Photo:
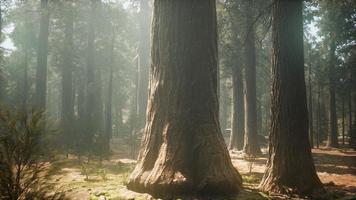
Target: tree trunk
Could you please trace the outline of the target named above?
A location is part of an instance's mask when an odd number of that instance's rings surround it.
[[[311,149],[308,137],[308,116],[306,90],[304,72],[303,33],[302,1],[276,0],[273,5],[272,26],[273,49],[272,56],[272,70],[273,76],[271,114],[271,121],[269,151],[269,156],[266,169],[265,174],[260,185],[261,190],[269,193],[272,192],[288,194],[293,193],[301,195],[310,195],[317,190],[322,190],[322,185],[316,173],[311,152]]]
[[[219,111],[220,111],[219,115],[220,115],[219,119],[221,127],[222,133],[225,134],[226,132],[228,121],[228,112],[229,94],[228,89],[225,82],[226,80],[221,78],[220,81],[220,91],[219,100],[220,104]]]
[[[311,148],[315,147],[314,146],[314,135],[313,118],[313,99],[312,90],[312,86],[311,75],[312,67],[310,64],[309,69],[309,74],[308,72],[309,78],[308,76],[309,80],[309,110],[308,108],[309,114],[309,133]]]
[[[3,69],[4,71],[3,66],[3,51],[4,50],[0,49],[0,103],[2,103],[4,95],[4,78]],[[4,37],[2,36],[3,20],[3,12],[1,8],[2,8],[1,5],[2,7],[2,3],[0,0],[0,38]]]
[[[342,97],[342,145],[345,145],[345,95],[343,92]]]
[[[65,37],[63,53],[62,79],[62,104],[61,109],[62,127],[64,134],[65,139],[64,140],[65,149],[68,151],[73,146],[72,142],[74,138],[72,138],[73,128],[73,116],[74,112],[73,95],[73,61],[72,50],[74,46],[73,43],[73,33],[74,25],[73,16],[72,3],[73,2],[69,1],[67,7],[67,12],[65,16]]]
[[[48,0],[41,0],[41,7],[40,26],[40,30],[38,39],[39,41],[37,60],[36,79],[36,86],[35,84],[36,89],[35,94],[35,108],[41,111],[45,111],[46,107],[47,80],[47,65],[48,47],[49,25],[49,19]]]
[[[150,20],[151,16],[150,15],[149,0],[140,0],[140,11],[139,15],[140,19],[139,21],[140,33],[140,39],[138,52],[139,56],[139,82],[138,105],[138,121],[137,125],[139,126],[138,129],[142,129],[144,127],[145,123],[147,103],[148,89],[149,65],[149,60],[150,48],[149,50],[150,42]]]
[[[352,112],[352,93],[350,89],[349,93],[349,94],[348,98],[349,96],[348,103],[349,111],[348,116],[349,114],[348,118],[349,116],[349,125],[348,123],[349,127],[349,130],[348,131],[350,136],[353,128],[352,125],[353,121]]]
[[[244,104],[245,104],[243,88],[243,77],[242,70],[239,66],[235,66],[233,69],[233,76],[232,74],[233,84],[232,86],[233,90],[233,103],[232,124],[230,141],[229,145],[229,149],[233,149],[235,148],[238,150],[242,150],[244,146],[245,126],[245,116]]]
[[[336,85],[335,81],[336,68],[335,70],[336,60],[335,55],[336,45],[334,39],[331,39],[330,52],[330,60],[328,72],[329,74],[329,124],[330,128],[328,136],[327,146],[337,148],[338,146],[338,137],[336,107],[336,99],[335,95]]]
[[[116,34],[115,31],[115,27],[113,27],[113,31],[111,45],[111,58],[109,77],[108,90],[108,94],[106,106],[105,112],[106,111],[105,129],[104,146],[104,151],[105,153],[109,153],[110,151],[110,140],[112,137],[112,103],[113,83],[113,72],[114,74],[113,68],[115,63],[114,60],[114,47]]]
[[[25,114],[27,110],[28,96],[28,59],[29,61],[28,54],[28,42],[26,39],[25,50],[24,48],[25,53],[24,58],[24,66],[23,79],[23,83],[22,100],[22,110]]]
[[[245,59],[246,63],[245,66],[245,86],[246,90],[245,97],[245,131],[244,152],[249,155],[260,155],[261,153],[260,147],[258,142],[257,123],[257,110],[256,87],[256,60],[255,37],[255,32],[253,19],[253,8],[254,4],[252,1],[248,1],[245,8],[246,10],[246,23],[247,29],[246,29],[245,54]]]
[[[316,143],[316,147],[319,148],[320,139],[321,131],[322,133],[321,118],[321,98],[320,100],[321,96],[321,84],[319,80],[318,87],[317,102],[318,106],[317,111],[317,126]]]
[[[97,122],[96,118],[101,116],[96,116],[97,113],[95,113],[96,109],[96,100],[99,94],[96,93],[96,89],[95,70],[95,24],[97,9],[98,0],[91,0],[91,8],[89,20],[88,31],[88,38],[86,71],[86,89],[85,100],[86,104],[85,108],[86,126],[86,134],[83,139],[84,143],[84,147],[86,151],[90,152],[93,145],[93,138],[97,130]]]
[[[217,72],[217,32],[215,0],[194,1],[184,0],[180,1],[172,0],[154,0],[154,6],[153,27],[152,62],[150,74],[150,85],[147,120],[137,165],[130,177],[128,188],[136,191],[149,193],[166,198],[171,198],[175,195],[196,194],[228,194],[238,192],[241,187],[241,177],[232,164],[222,136],[218,119]]]

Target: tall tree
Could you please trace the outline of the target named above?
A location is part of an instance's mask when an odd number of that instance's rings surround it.
[[[46,107],[47,80],[47,67],[48,47],[49,25],[49,17],[48,0],[41,0],[41,5],[40,26],[40,30],[38,40],[39,41],[37,58],[36,79],[36,86],[35,84],[36,89],[35,96],[35,107],[41,111],[45,111]]]
[[[255,31],[253,18],[254,14],[254,8],[255,4],[254,1],[249,0],[244,2],[244,6],[246,23],[246,38],[244,50],[245,62],[245,103],[245,131],[244,152],[250,155],[257,155],[262,154],[258,143],[258,136],[257,129],[258,131],[257,118],[257,109],[256,86],[256,59],[255,36]]]
[[[0,104],[3,99],[4,88],[3,86],[4,82],[3,65],[2,66],[3,62],[3,51],[4,50],[0,49]],[[0,0],[0,40],[2,37],[3,20],[3,18],[2,3]]]
[[[138,98],[137,102],[138,104],[137,108],[138,118],[137,128],[143,128],[145,122],[147,103],[148,90],[149,64],[149,57],[150,51],[149,47],[150,43],[150,29],[149,31],[150,23],[150,15],[149,0],[140,0],[139,24],[140,30],[140,37],[138,53],[139,55],[139,71]]]
[[[92,148],[93,142],[93,138],[96,132],[97,126],[97,122],[96,117],[101,117],[96,115],[95,111],[96,109],[96,100],[99,94],[96,93],[95,67],[95,24],[97,12],[98,0],[90,0],[90,14],[88,24],[87,52],[86,65],[86,89],[85,100],[86,104],[85,108],[86,126],[86,136],[84,136],[85,140],[83,140],[84,144],[84,148],[90,152],[90,148]]]
[[[239,29],[239,21],[241,21],[240,13],[241,9],[239,9],[241,3],[237,1],[232,1],[228,3],[232,6],[226,8],[228,8],[229,15],[231,19],[232,51],[233,51],[230,59],[233,60],[231,68],[232,74],[232,110],[231,129],[231,133],[229,145],[229,149],[233,149],[242,150],[244,146],[245,128],[245,110],[244,106],[245,102],[244,95],[244,90],[243,69],[242,62],[238,62],[239,57],[241,61],[242,55],[242,51],[238,49],[242,46],[242,42],[240,40],[240,35],[241,33]]]
[[[294,193],[302,195],[310,195],[317,190],[322,189],[322,185],[316,173],[308,137],[308,118],[306,90],[304,71],[303,34],[302,0],[295,1],[285,0],[276,0],[272,6],[272,29],[273,47],[272,66],[273,80],[272,89],[271,122],[270,133],[269,154],[266,171],[259,188],[266,192],[289,193]]]
[[[244,100],[243,81],[243,75],[242,71],[241,66],[234,66],[232,70],[232,74],[233,86],[232,84],[233,92],[233,101],[232,120],[231,124],[232,124],[230,141],[229,145],[229,149],[233,149],[235,148],[238,150],[242,150],[244,146],[245,128],[245,115],[244,104],[245,98]]]
[[[152,61],[150,75],[150,85],[147,120],[137,165],[130,177],[128,188],[136,191],[147,192],[161,196],[178,194],[216,194],[237,193],[241,187],[241,177],[232,164],[222,136],[218,119],[217,76],[217,41],[216,0],[193,1],[187,0],[178,1],[174,0],[154,0],[152,39]]]
[[[336,58],[335,54],[336,48],[335,37],[332,37],[330,41],[329,60],[328,68],[329,86],[329,131],[327,143],[327,146],[332,147],[338,147],[338,129],[337,125],[336,104],[336,75],[336,71],[335,67],[336,63]]]
[[[110,63],[109,78],[108,89],[108,93],[105,112],[106,112],[105,123],[105,127],[104,146],[104,152],[107,153],[110,151],[110,140],[112,137],[112,124],[113,126],[112,117],[112,108],[113,88],[113,82],[114,70],[113,70],[115,62],[115,53],[114,55],[115,47],[115,36],[116,38],[115,26],[113,26],[113,32],[111,42]]]
[[[72,50],[74,46],[73,43],[74,20],[73,11],[73,1],[68,1],[66,6],[65,25],[65,35],[63,52],[62,73],[62,96],[61,115],[61,119],[64,136],[65,140],[64,141],[66,145],[67,151],[70,147],[71,141],[73,141],[73,138],[71,138],[73,132],[72,127],[73,129],[73,116],[74,112],[73,91],[73,52]]]

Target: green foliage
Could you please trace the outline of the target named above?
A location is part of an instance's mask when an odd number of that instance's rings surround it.
[[[43,181],[43,179],[46,175],[45,170],[49,163],[42,160],[41,148],[41,144],[43,140],[43,113],[34,111],[27,113],[2,108],[0,111],[0,197],[3,199],[17,200],[26,199],[43,199],[46,195],[48,199],[62,197],[59,193],[52,196],[48,196],[50,189]]]

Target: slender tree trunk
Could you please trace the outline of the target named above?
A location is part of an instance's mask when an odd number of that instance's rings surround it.
[[[152,35],[152,61],[150,77],[150,85],[147,121],[137,165],[130,178],[128,188],[136,191],[147,192],[171,199],[173,195],[194,194],[229,194],[238,192],[241,186],[241,177],[232,164],[222,136],[218,119],[217,72],[217,32],[215,0],[194,1],[186,0],[179,1],[173,0],[155,0]]]
[[[316,143],[316,147],[319,148],[320,139],[321,131],[322,133],[321,120],[321,98],[320,100],[321,96],[321,84],[319,80],[318,87],[317,102],[318,106],[317,111],[317,128]]]
[[[140,33],[140,39],[138,52],[139,56],[139,82],[138,105],[138,121],[137,125],[139,126],[138,129],[142,129],[144,127],[145,123],[147,103],[148,89],[149,65],[149,60],[150,48],[149,50],[150,42],[150,20],[151,16],[150,15],[149,0],[140,0],[140,11],[139,15],[140,19],[139,21]]]
[[[220,114],[219,120],[220,118],[221,129],[223,134],[226,132],[228,120],[228,104],[229,98],[228,89],[225,83],[224,84],[225,79],[220,79],[220,93],[219,97],[220,107],[219,112],[220,110],[219,116]]]
[[[245,104],[243,88],[243,77],[242,70],[240,66],[235,66],[233,69],[233,73],[232,77],[233,83],[232,87],[233,89],[233,107],[232,120],[231,124],[232,124],[230,140],[229,147],[229,149],[233,149],[235,148],[238,150],[242,150],[244,146],[245,126],[245,115],[244,104]]]
[[[314,135],[313,118],[313,99],[312,90],[312,86],[311,75],[312,67],[310,64],[309,69],[309,82],[309,110],[308,108],[309,114],[309,133],[311,148],[315,147],[314,146]]]
[[[350,147],[354,149],[355,151],[356,149],[356,108],[354,111],[353,124],[353,126],[351,127],[353,127],[350,134]],[[356,92],[354,92],[354,96],[353,101],[354,101],[354,105],[356,105]],[[354,91],[356,90],[355,87],[356,89],[356,80],[353,81],[355,81],[354,84]],[[355,75],[355,70],[354,73]]]
[[[342,144],[345,145],[345,94],[342,94]]]
[[[62,96],[61,115],[62,127],[64,134],[64,145],[67,152],[68,157],[68,150],[73,147],[72,142],[74,138],[72,137],[73,131],[73,116],[74,112],[73,95],[73,56],[72,50],[74,46],[73,43],[73,31],[74,27],[73,14],[72,1],[69,1],[67,7],[65,26],[65,37],[63,53],[62,79]]]
[[[349,125],[348,123],[349,127],[349,131],[348,129],[349,135],[351,135],[352,129],[352,121],[353,123],[352,118],[352,94],[350,89],[349,95],[348,98],[349,96],[348,100],[349,114],[348,112],[349,117],[348,115],[349,121]]]
[[[337,125],[336,104],[336,97],[335,92],[336,88],[335,77],[336,72],[335,67],[336,63],[335,52],[336,46],[335,42],[332,38],[331,40],[330,51],[330,59],[328,72],[329,74],[329,124],[330,128],[328,136],[327,146],[329,147],[333,147],[337,148],[338,146],[338,131]]]
[[[115,26],[113,29],[113,32],[111,44],[111,59],[109,76],[108,93],[107,101],[106,106],[106,118],[105,123],[106,123],[105,127],[106,131],[105,129],[106,136],[105,134],[104,140],[105,144],[104,145],[104,149],[105,153],[109,153],[110,151],[110,140],[112,137],[112,103],[113,83],[113,75],[114,73],[113,68],[115,63],[114,60],[114,47],[116,34],[115,31]]]
[[[271,126],[269,150],[269,156],[266,169],[265,174],[260,185],[261,190],[269,193],[272,192],[289,194],[294,193],[301,195],[310,195],[317,190],[322,190],[322,184],[317,176],[313,161],[308,135],[308,116],[306,90],[304,72],[303,33],[302,0],[295,1],[285,0],[276,0],[272,8],[272,34],[273,42],[272,65],[273,80],[272,89]]]
[[[253,9],[254,4],[253,1],[248,1],[245,8],[246,10],[246,23],[247,27],[246,31],[245,54],[245,58],[246,62],[245,67],[245,86],[246,90],[245,97],[245,131],[244,152],[249,155],[260,155],[261,153],[260,147],[258,142],[257,123],[257,110],[256,87],[256,60],[255,37],[255,31],[253,21]]]
[[[96,109],[96,101],[98,94],[96,93],[95,66],[95,42],[94,44],[95,36],[95,24],[97,9],[98,0],[90,0],[91,8],[88,29],[88,38],[86,72],[86,91],[85,98],[86,106],[85,110],[86,114],[85,113],[86,121],[86,134],[84,137],[84,147],[86,151],[90,154],[91,149],[93,145],[93,137],[97,130],[97,122],[96,118],[101,116],[96,116],[97,113],[95,113]]]
[[[28,53],[27,40],[25,46],[24,52],[25,50],[24,63],[23,81],[22,101],[22,111],[25,112],[27,111],[28,95]]]
[[[4,71],[3,66],[3,51],[4,50],[0,49],[0,103],[2,103],[4,96],[4,78],[3,69]],[[3,20],[3,12],[1,8],[2,4],[1,0],[0,3],[0,38],[4,37],[2,36]]]
[[[47,65],[48,47],[49,25],[49,19],[48,0],[41,0],[41,8],[40,25],[39,42],[37,58],[36,82],[35,101],[35,106],[38,110],[45,111],[46,107],[47,80]]]

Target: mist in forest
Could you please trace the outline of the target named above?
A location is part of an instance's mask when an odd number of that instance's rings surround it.
[[[351,0],[222,0],[0,0],[0,199],[18,200],[67,199],[202,199],[349,199],[356,198],[356,47],[356,3]]]

